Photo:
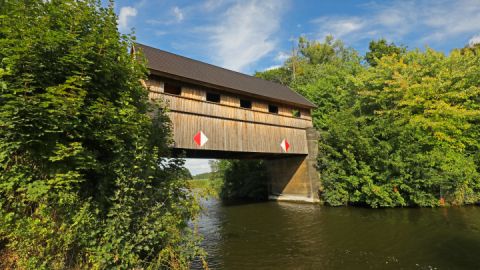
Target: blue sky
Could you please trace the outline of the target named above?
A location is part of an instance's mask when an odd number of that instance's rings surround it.
[[[288,55],[299,36],[303,35],[311,39],[322,39],[328,34],[343,40],[346,44],[364,54],[371,39],[385,38],[398,44],[406,45],[409,49],[430,47],[447,53],[454,48],[462,47],[471,42],[480,42],[480,0],[425,0],[385,1],[326,0],[322,1],[264,0],[206,0],[202,1],[138,0],[121,0],[115,2],[115,8],[119,18],[119,30],[124,33],[129,33],[134,28],[138,42],[192,58],[248,74],[281,65]],[[194,174],[210,170],[206,160],[193,160],[186,163]]]

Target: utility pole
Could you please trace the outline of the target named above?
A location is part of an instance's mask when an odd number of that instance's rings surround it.
[[[292,42],[292,78],[293,82],[295,79],[295,75],[296,69],[295,70],[296,59],[295,44],[293,40]]]

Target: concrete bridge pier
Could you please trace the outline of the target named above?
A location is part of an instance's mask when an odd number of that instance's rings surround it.
[[[316,167],[317,161],[319,133],[313,128],[306,128],[306,135],[308,151],[308,155],[285,157],[266,161],[269,177],[269,200],[307,202],[311,203],[319,202],[318,192],[319,182],[319,174]]]

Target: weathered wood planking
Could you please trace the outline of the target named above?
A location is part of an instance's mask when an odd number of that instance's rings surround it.
[[[234,95],[230,93],[223,92],[216,90],[211,90],[205,89],[199,86],[197,87],[193,86],[182,86],[181,96],[187,98],[201,100],[206,101],[206,92],[209,91],[215,92],[221,94],[221,99],[220,104],[222,104],[236,107],[240,107],[240,98],[252,100],[252,110],[257,111],[268,112],[268,104],[272,103],[265,101],[243,96]],[[310,120],[312,119],[310,113],[308,109],[295,108],[289,105],[283,104],[278,104],[276,103],[272,105],[278,106],[278,114],[286,116],[292,116],[292,110],[298,110],[302,113],[300,118]],[[155,93],[159,93],[163,92],[164,83],[156,77],[152,77],[154,78],[149,78],[146,82],[147,87],[149,87],[150,93],[150,98],[156,99],[159,96]]]
[[[252,110],[254,110],[264,112],[268,112],[268,104],[263,102],[255,101],[253,101],[252,104]]]
[[[237,152],[278,153],[284,153],[280,146],[283,139],[287,139],[290,145],[289,154],[308,154],[306,135],[306,130],[296,128],[280,127],[255,123],[251,123],[232,120],[222,119],[178,112],[170,112],[168,113],[173,125],[173,131],[175,144],[174,148],[214,150]],[[196,145],[193,138],[198,131],[202,131],[208,138],[208,142],[202,147]]]
[[[148,89],[150,92],[159,93],[163,93],[164,91],[164,83],[161,81],[149,78],[149,79],[146,80],[145,83],[147,85]]]
[[[235,97],[227,95],[222,95],[221,98],[220,104],[222,104],[232,106],[239,107],[240,105],[240,99],[237,97]]]
[[[220,118],[226,118],[234,120],[259,123],[279,126],[300,128],[304,129],[312,126],[312,122],[306,119],[299,118],[257,111],[215,103],[180,97],[166,94],[162,94],[162,98],[164,99],[170,110],[174,111]]]
[[[188,87],[182,87],[181,96],[183,97],[200,100],[205,100],[205,95],[204,91],[199,90]]]
[[[229,93],[221,93],[221,99],[219,103],[210,102],[206,101],[206,94],[208,90],[189,86],[182,87],[181,96],[163,93],[164,83],[158,80],[149,79],[145,82],[150,91],[149,98],[154,99],[161,99],[166,103],[169,109],[168,113],[172,122],[175,148],[202,150],[212,150],[234,152],[272,153],[284,153],[280,145],[283,139],[287,140],[290,146],[287,154],[308,154],[306,134],[306,129],[312,127],[311,117],[308,109],[297,109],[301,111],[301,117],[292,116],[293,107],[283,104],[275,104],[278,108],[278,114],[268,112],[268,107],[271,103],[260,100],[252,99],[252,109],[240,108],[240,97]],[[202,148],[195,144],[193,138],[200,130],[210,139]]]

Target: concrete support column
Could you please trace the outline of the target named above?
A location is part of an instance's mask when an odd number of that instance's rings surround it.
[[[285,201],[319,202],[318,193],[319,175],[316,167],[318,150],[318,145],[319,133],[313,128],[306,129],[306,137],[308,149],[308,155],[302,156],[296,156],[274,159],[266,162],[270,180],[269,185],[270,199],[274,200]]]

